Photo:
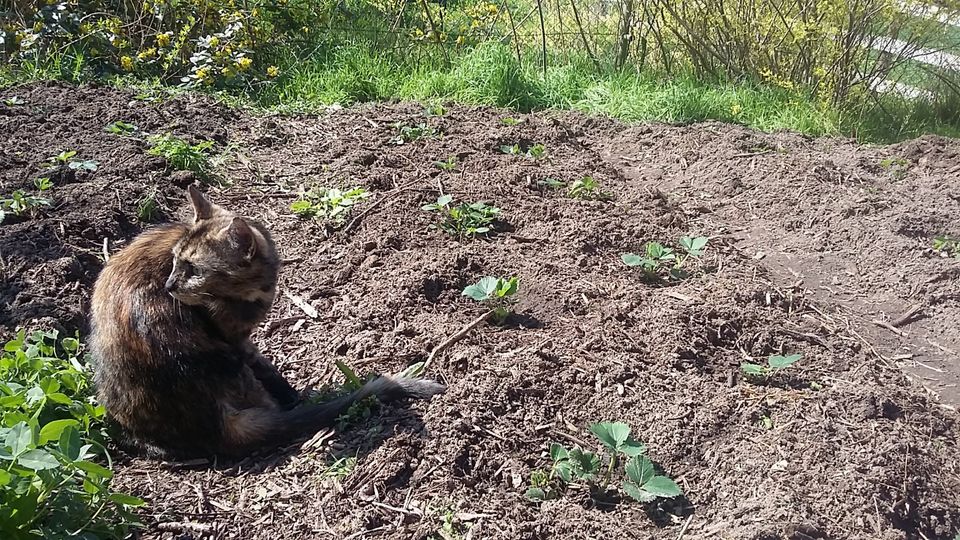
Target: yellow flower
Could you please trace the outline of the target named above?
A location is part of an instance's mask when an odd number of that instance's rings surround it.
[[[236,63],[239,69],[243,71],[247,70],[253,63],[251,59],[246,57],[244,57],[237,60]]]
[[[131,57],[125,55],[120,58],[120,63],[122,68],[126,71],[132,71],[134,68],[134,63]]]
[[[155,56],[157,52],[157,48],[151,47],[139,53],[137,57],[140,61]]]
[[[156,41],[157,45],[161,47],[167,47],[170,43],[171,35],[168,31],[164,33],[158,34],[156,36]]]
[[[198,79],[206,81],[209,77],[209,69],[207,68],[199,68],[195,71],[195,75]]]
[[[731,106],[730,110],[731,114],[735,116],[739,115],[739,114],[742,110],[741,104],[735,103]]]
[[[266,72],[268,76],[269,77],[274,78],[278,76],[280,72],[278,68],[272,65],[267,68]]]
[[[219,43],[219,38],[215,36],[210,38],[209,43],[210,47],[216,47]]]
[[[259,16],[259,10],[258,8],[254,8],[251,12],[251,16],[254,17],[254,18]]]

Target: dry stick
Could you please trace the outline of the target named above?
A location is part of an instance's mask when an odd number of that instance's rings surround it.
[[[543,12],[542,0],[537,0],[537,7],[539,15],[541,33],[542,47],[542,64],[544,81],[546,81],[547,75],[547,65],[548,61],[547,56],[546,38],[545,29],[545,24]]]
[[[423,366],[422,371],[426,372],[433,360],[446,349],[458,341],[462,339],[471,331],[476,327],[490,318],[496,310],[491,309],[478,318],[473,321],[456,333],[434,348],[429,355]]]
[[[576,0],[571,0],[571,6],[573,10],[574,17],[578,27],[580,35],[586,50],[594,65],[597,71],[601,71],[600,65],[596,57],[593,53],[588,42],[576,5]]]
[[[695,514],[691,514],[686,521],[682,527],[678,535],[677,540],[682,540],[693,519]]]
[[[908,334],[892,325],[883,321],[874,318],[871,322],[875,325],[882,328],[886,329],[902,337],[906,337]]]
[[[167,522],[163,523],[158,523],[156,526],[158,530],[166,532],[180,532],[207,533],[215,529],[211,525],[193,522]]]
[[[907,323],[922,311],[924,307],[922,303],[920,304],[916,304],[912,306],[902,315],[890,323],[890,325],[897,328]]]
[[[408,189],[419,181],[414,181],[385,193],[382,197],[373,203],[367,208],[347,224],[342,230],[342,232],[347,233],[364,217],[393,195]]]

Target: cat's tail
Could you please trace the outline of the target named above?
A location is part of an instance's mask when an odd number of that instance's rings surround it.
[[[226,415],[224,419],[225,453],[234,454],[244,454],[261,447],[282,444],[296,438],[311,435],[322,429],[333,425],[353,404],[373,395],[381,402],[390,402],[406,398],[415,399],[427,399],[446,390],[445,385],[429,380],[390,376],[379,376],[351,393],[323,403],[307,403],[286,411],[258,408],[242,410]]]

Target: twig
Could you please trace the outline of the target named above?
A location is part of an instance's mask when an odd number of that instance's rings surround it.
[[[417,182],[415,181],[385,193],[382,197],[373,203],[366,209],[351,220],[342,230],[343,233],[347,233],[364,217],[393,195],[406,190],[413,186]]]
[[[466,336],[471,331],[476,327],[490,318],[493,314],[495,310],[489,310],[456,333],[434,348],[429,355],[423,366],[422,371],[425,372],[436,357],[449,347]]]
[[[902,315],[890,323],[890,326],[898,328],[903,325],[909,322],[917,315],[923,310],[923,304],[916,304],[911,307]]]
[[[550,432],[559,437],[564,438],[572,442],[580,445],[584,448],[589,448],[590,444],[579,438],[573,435],[560,431],[556,429],[551,429]]]
[[[182,532],[205,533],[209,533],[215,528],[211,525],[192,522],[166,522],[164,523],[159,523],[155,526],[158,530],[166,532]]]
[[[905,337],[909,334],[897,328],[893,325],[880,320],[875,319],[871,321],[874,325],[881,327],[890,331],[902,337]]]
[[[685,522],[678,534],[677,540],[682,540],[693,519],[695,514],[691,514]]]
[[[320,315],[315,308],[301,298],[286,291],[282,293],[308,316],[314,320]]]

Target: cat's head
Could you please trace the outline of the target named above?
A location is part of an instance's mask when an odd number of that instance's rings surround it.
[[[189,229],[172,250],[173,267],[164,287],[177,300],[190,305],[212,305],[225,300],[237,300],[272,303],[280,264],[274,244],[268,232],[259,223],[236,215],[208,201],[194,186],[189,186],[188,193],[194,212],[194,218]]]

